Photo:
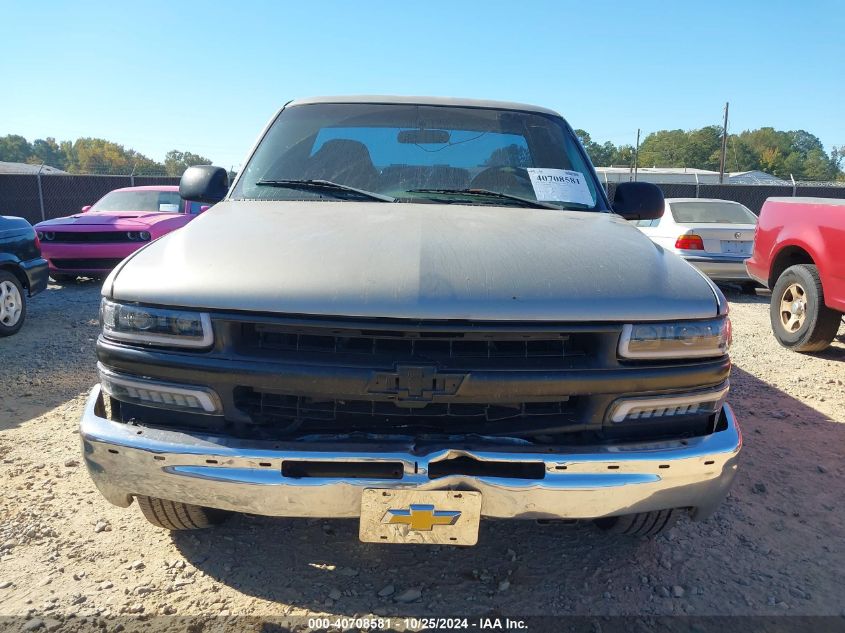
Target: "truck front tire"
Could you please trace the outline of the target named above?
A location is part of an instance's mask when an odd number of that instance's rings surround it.
[[[676,521],[684,510],[678,509],[663,510],[596,519],[594,523],[600,528],[611,533],[637,537],[655,536],[669,529]]]
[[[827,307],[824,302],[824,294],[817,267],[813,265],[802,264],[789,267],[781,274],[772,290],[770,309],[770,319],[774,336],[782,346],[797,352],[818,352],[827,348],[833,340],[838,331],[842,315],[838,312]]]
[[[152,524],[159,527],[174,531],[201,529],[209,528],[222,523],[230,517],[231,513],[225,511],[144,496],[136,496],[138,504],[145,518]]]

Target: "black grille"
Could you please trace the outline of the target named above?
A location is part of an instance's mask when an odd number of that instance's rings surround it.
[[[400,407],[391,402],[362,400],[344,400],[318,399],[261,392],[247,387],[235,388],[235,406],[250,417],[253,423],[268,427],[277,432],[322,433],[341,433],[358,432],[392,434],[424,434],[473,433],[493,435],[503,433],[510,435],[528,434],[577,423],[578,398],[568,398],[552,402],[532,402],[508,404],[462,403],[431,403],[419,408]]]
[[[515,358],[538,357],[564,357],[566,337],[542,340],[468,340],[460,338],[424,339],[381,338],[376,336],[327,336],[265,331],[259,331],[255,340],[259,348],[277,351],[298,351],[379,355],[462,358]]]
[[[117,232],[113,231],[111,232],[55,232],[52,239],[48,242],[65,243],[113,243],[128,242],[133,241],[128,238],[126,231]]]
[[[459,330],[420,327],[373,329],[366,328],[302,326],[255,323],[237,324],[236,336],[240,352],[247,355],[300,354],[315,358],[345,357],[358,359],[376,366],[390,366],[395,362],[447,362],[457,359],[480,360],[534,359],[539,362],[546,358],[549,362],[566,360],[567,367],[587,363],[587,356],[596,356],[605,347],[602,337],[607,337],[608,332],[571,329],[522,330],[517,326],[484,331],[470,327]]]
[[[81,270],[109,270],[114,268],[121,262],[123,258],[87,258],[83,259],[50,259],[53,266],[58,269]]]

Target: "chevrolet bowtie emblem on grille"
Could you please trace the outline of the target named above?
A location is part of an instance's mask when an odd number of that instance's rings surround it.
[[[454,525],[461,515],[461,511],[436,511],[434,505],[411,504],[408,509],[392,509],[388,510],[381,523],[398,524],[408,525],[410,530],[423,531],[431,531],[434,526],[449,525]]]
[[[399,406],[414,407],[420,407],[433,400],[435,395],[455,395],[466,375],[454,373],[438,373],[437,368],[433,366],[419,366],[397,365],[395,372],[376,372],[366,388],[369,393],[393,395]]]

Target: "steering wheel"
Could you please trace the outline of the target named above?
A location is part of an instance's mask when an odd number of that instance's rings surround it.
[[[534,198],[534,190],[526,168],[507,166],[494,166],[485,169],[473,178],[470,184],[470,188],[491,190],[530,198]]]

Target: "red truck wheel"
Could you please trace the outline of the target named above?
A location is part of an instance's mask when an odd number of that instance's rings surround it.
[[[824,302],[824,293],[816,265],[801,264],[788,267],[778,279],[773,289],[770,307],[770,318],[774,336],[782,346],[797,352],[817,352],[826,349],[837,334],[842,315],[838,312],[827,307]]]

